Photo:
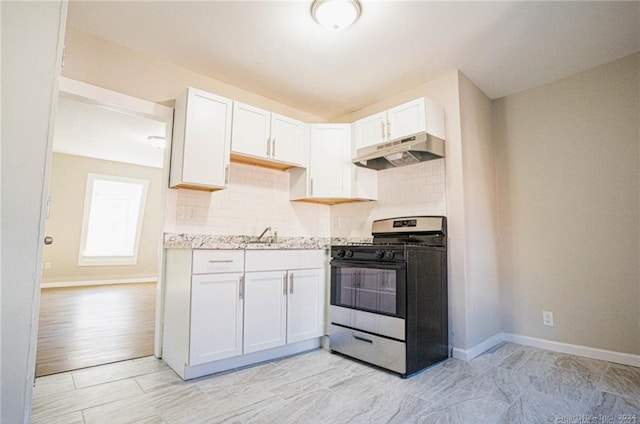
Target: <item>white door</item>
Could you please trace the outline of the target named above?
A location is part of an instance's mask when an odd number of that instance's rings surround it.
[[[286,296],[287,284],[285,271],[271,271],[267,272],[249,272],[245,274],[244,332],[244,354],[280,346],[286,344]]]
[[[420,98],[392,108],[387,111],[388,126],[389,139],[393,139],[414,134],[426,130],[425,98]]]
[[[243,302],[240,292],[242,273],[223,273],[221,274],[211,274],[193,275],[192,280],[191,307],[191,327],[189,365],[194,365],[235,356],[242,354]]]
[[[199,90],[189,88],[188,92],[185,124],[182,178],[182,183],[200,186],[225,187],[226,182],[226,175],[229,158],[231,135],[232,100]]]
[[[324,325],[324,300],[325,286],[323,269],[311,269],[309,270],[299,270],[289,271],[288,317],[287,322],[287,343],[293,343],[299,341],[322,336]]]
[[[239,154],[262,158],[267,158],[270,154],[271,147],[269,143],[270,135],[270,112],[235,101],[233,108],[233,126],[231,148],[231,152]]]
[[[353,124],[355,127],[355,145],[356,149],[380,143],[386,140],[386,123],[387,117],[385,111],[360,119]]]
[[[280,115],[272,113],[271,126],[271,137],[272,141],[271,154],[273,159],[302,167],[307,167],[308,144],[309,140],[308,131],[308,124]]]
[[[350,159],[350,126],[346,124],[318,124],[311,125],[310,148],[310,183],[309,194],[311,198],[346,198],[350,197],[349,187],[350,183],[350,170],[352,165]]]

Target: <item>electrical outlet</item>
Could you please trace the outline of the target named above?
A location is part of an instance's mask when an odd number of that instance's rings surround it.
[[[332,220],[332,229],[340,229],[341,227],[341,217],[334,217]]]
[[[548,326],[554,326],[553,314],[551,311],[547,311],[543,310],[542,312],[543,316],[543,325]]]
[[[46,270],[50,270],[52,266],[51,262],[45,262],[44,265],[44,269]]]

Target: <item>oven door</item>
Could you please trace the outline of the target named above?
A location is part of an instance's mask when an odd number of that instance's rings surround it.
[[[331,264],[331,305],[370,312],[404,319],[406,315],[406,263],[383,263],[332,259]]]

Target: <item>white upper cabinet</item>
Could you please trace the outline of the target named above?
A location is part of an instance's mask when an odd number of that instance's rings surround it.
[[[310,176],[309,193],[310,198],[349,198],[349,170],[351,163],[349,156],[350,148],[350,126],[346,124],[320,124],[322,125],[311,125],[309,172]]]
[[[351,161],[352,146],[351,141],[351,124],[310,124],[309,167],[305,169],[295,169],[290,171],[290,190],[291,200],[305,200],[331,204],[354,200],[375,200],[377,196],[377,175],[375,171],[358,169]]]
[[[286,166],[299,166],[303,167],[307,166],[308,146],[308,125],[302,122],[258,108],[238,102],[234,102],[232,141],[232,154],[250,160],[256,158],[261,165],[269,162]]]
[[[271,113],[271,136],[272,140],[271,155],[273,159],[287,163],[295,164],[305,167],[307,166],[309,135],[309,125],[279,114]]]
[[[359,120],[354,123],[356,144],[356,148],[364,147],[366,145],[371,145],[380,143],[386,140],[387,137],[386,132],[386,126],[387,116],[386,111],[384,111]],[[366,139],[366,144],[363,143]]]
[[[440,138],[445,139],[444,122],[444,111],[442,107],[426,98],[419,98],[387,110],[358,120],[354,123],[355,149],[369,146],[426,131]]]
[[[269,157],[270,142],[271,120],[270,112],[248,105],[240,103],[236,101],[233,106],[232,145],[232,152],[235,153],[258,157]]]
[[[171,157],[170,182],[170,188],[186,188],[213,191],[225,188],[228,181],[231,135],[232,113],[232,100],[193,88],[188,88],[175,102],[175,108]]]
[[[421,98],[395,107],[387,110],[387,135],[388,139],[393,139],[408,135],[414,134],[426,130],[425,98]]]

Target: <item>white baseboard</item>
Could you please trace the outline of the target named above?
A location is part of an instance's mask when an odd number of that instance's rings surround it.
[[[504,339],[504,333],[499,333],[492,336],[480,343],[470,349],[465,350],[457,348],[453,348],[452,353],[453,358],[468,361],[478,356],[483,353],[502,342]]]
[[[293,355],[320,348],[322,343],[320,337],[274,348],[229,358],[198,365],[190,366],[180,363],[174,368],[175,364],[167,363],[173,370],[185,380],[196,378],[203,376],[239,368]],[[163,358],[166,362],[167,358]]]
[[[460,349],[456,347],[453,348],[452,356],[456,359],[459,359],[463,361],[469,361],[485,352],[500,343],[504,340],[504,333],[498,333],[479,343],[470,349]]]
[[[124,279],[104,280],[82,281],[58,282],[44,282],[41,284],[41,288],[48,288],[71,287],[100,285],[127,284],[142,283],[153,282],[157,282],[156,276],[151,278],[144,278]]]
[[[570,344],[514,334],[506,333],[498,333],[475,346],[466,350],[458,348],[452,348],[452,358],[469,361],[490,349],[503,341],[563,353],[632,366],[640,367],[640,355],[629,354],[579,345]]]
[[[584,346],[558,342],[514,334],[504,333],[504,340],[509,342],[558,352],[611,362],[638,367],[640,367],[640,355],[629,354]]]

